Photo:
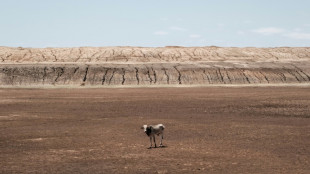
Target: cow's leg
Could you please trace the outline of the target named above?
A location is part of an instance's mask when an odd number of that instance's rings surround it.
[[[163,137],[163,134],[161,134],[161,136],[160,147],[164,146],[162,144]]]
[[[155,147],[156,149],[157,145],[156,147],[155,135],[153,135],[153,136]]]
[[[148,148],[152,148],[152,136],[150,136],[150,147]]]

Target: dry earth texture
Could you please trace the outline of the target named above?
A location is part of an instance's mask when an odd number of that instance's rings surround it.
[[[127,47],[109,47],[93,48],[89,47],[75,48],[20,48],[0,47],[0,86],[134,86],[139,85],[143,86],[188,85],[218,85],[237,84],[297,84],[301,83],[306,84],[310,84],[310,48],[231,48],[209,47],[175,47],[153,48]]]
[[[100,89],[0,89],[0,173],[121,173],[267,173],[310,174],[310,88],[294,87],[249,87],[235,88],[209,87],[207,88],[122,88]],[[164,123],[166,127],[164,141],[165,148],[146,149],[149,145],[149,139],[140,128],[144,124],[155,124]]]

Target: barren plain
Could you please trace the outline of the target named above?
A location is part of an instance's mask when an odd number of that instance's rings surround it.
[[[308,87],[243,87],[239,88],[213,87],[203,88],[148,88],[82,89],[0,89],[0,173],[290,173],[310,173],[310,168],[310,91]],[[149,149],[149,139],[140,128],[142,124],[155,124],[162,123],[166,126],[166,132],[163,143],[166,147]]]

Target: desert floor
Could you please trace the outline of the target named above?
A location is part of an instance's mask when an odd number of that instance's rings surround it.
[[[205,87],[203,88],[139,88],[95,89],[0,89],[0,173],[310,173],[310,87]],[[166,147],[147,149],[150,140],[140,128],[144,124],[156,124],[163,123],[166,127],[163,143]]]

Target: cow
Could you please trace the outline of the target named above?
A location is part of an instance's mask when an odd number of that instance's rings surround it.
[[[152,148],[152,137],[155,145],[155,149],[157,146],[156,147],[155,135],[159,136],[160,134],[161,136],[160,147],[163,147],[162,143],[163,137],[163,135],[165,127],[163,124],[159,124],[155,125],[144,125],[140,128],[143,129],[147,136],[150,137],[150,143],[151,143],[149,148]]]

